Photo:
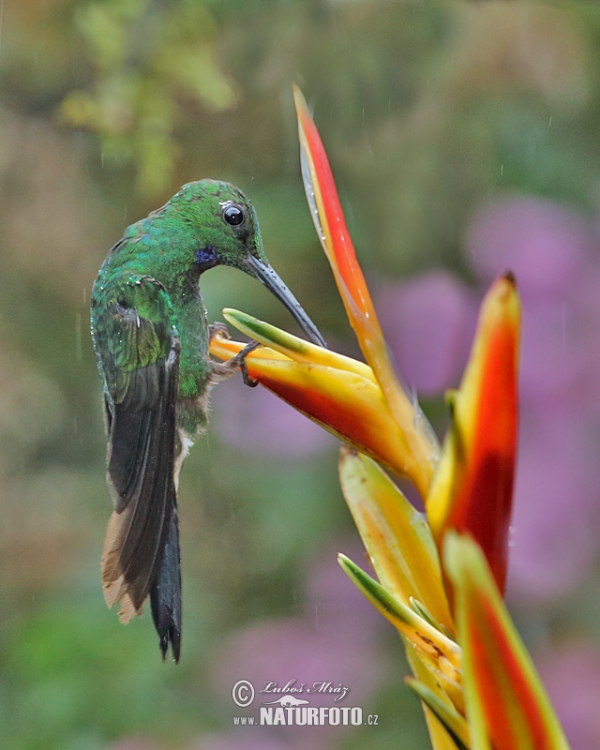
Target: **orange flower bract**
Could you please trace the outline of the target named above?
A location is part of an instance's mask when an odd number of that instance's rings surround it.
[[[520,305],[513,278],[509,275],[496,280],[487,294],[481,308],[477,333],[469,361],[459,389],[451,397],[453,422],[443,449],[442,458],[426,501],[429,523],[441,550],[446,530],[451,529],[468,532],[482,547],[500,590],[504,591],[508,560],[508,536],[511,514],[516,455],[518,411],[517,386],[517,368],[520,322]]]

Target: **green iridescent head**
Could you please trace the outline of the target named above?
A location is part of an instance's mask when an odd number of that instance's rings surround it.
[[[263,249],[256,212],[248,199],[237,187],[225,182],[204,179],[184,185],[161,211],[166,210],[184,224],[188,232],[195,237],[195,261],[200,273],[218,265],[227,265],[248,272],[248,256],[258,259],[264,264],[268,263]]]
[[[206,179],[186,184],[165,206],[149,216],[147,221],[151,224],[159,217],[170,223],[176,218],[180,238],[186,238],[180,247],[186,247],[187,263],[194,267],[199,274],[219,265],[229,266],[241,270],[262,282],[288,309],[310,339],[325,347],[323,338],[290,291],[270,265],[264,252],[256,212],[247,197],[237,187],[225,182]],[[168,262],[168,253],[165,253],[164,262]]]

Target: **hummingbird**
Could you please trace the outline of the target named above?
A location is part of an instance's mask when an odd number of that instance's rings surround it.
[[[166,204],[126,229],[123,237],[111,248],[98,274],[91,296],[91,332],[103,386],[107,436],[107,481],[114,505],[102,553],[102,578],[105,601],[110,608],[120,601],[120,620],[125,623],[141,613],[148,598],[164,661],[170,648],[174,661],[179,662],[181,643],[181,577],[177,497],[180,468],[195,438],[206,429],[210,388],[244,366],[244,357],[255,344],[251,344],[226,363],[214,362],[209,355],[211,328],[198,284],[201,274],[216,266],[232,266],[259,280],[283,303],[313,343],[326,347],[323,337],[265,257],[255,208],[240,190],[227,182],[205,179],[184,185]]]

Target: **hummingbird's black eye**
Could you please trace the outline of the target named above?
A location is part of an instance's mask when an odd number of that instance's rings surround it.
[[[229,204],[223,208],[222,215],[224,221],[231,226],[239,226],[244,222],[245,218],[244,212],[240,206],[233,204]]]

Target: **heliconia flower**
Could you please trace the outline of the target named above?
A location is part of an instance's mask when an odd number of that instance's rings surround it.
[[[318,132],[301,91],[295,85],[294,97],[298,119],[302,172],[306,195],[315,227],[330,264],[350,322],[355,332],[362,351],[375,376],[390,410],[403,433],[412,453],[430,479],[439,458],[439,446],[434,433],[415,400],[409,397],[399,382],[394,371],[376,313],[346,225],[328,159]]]
[[[470,726],[472,747],[483,750],[566,750],[569,746],[529,656],[505,608],[490,569],[479,545],[470,537],[452,531],[447,534],[444,549],[445,568],[453,585],[458,639],[463,651],[463,679],[466,708],[466,718]]]
[[[517,431],[517,371],[520,305],[512,275],[497,279],[483,301],[475,341],[460,388],[450,396],[452,424],[441,454],[429,426],[416,403],[406,395],[393,371],[372,303],[349,236],[324,150],[301,93],[296,89],[304,180],[309,203],[317,231],[328,256],[349,317],[368,364],[363,363],[309,343],[231,308],[223,311],[226,321],[263,345],[245,356],[247,374],[338,436],[349,446],[342,449],[339,469],[342,489],[378,581],[342,554],[338,562],[360,591],[400,633],[413,676],[406,681],[422,702],[433,750],[565,750],[567,743],[530,660],[501,601],[506,575]],[[426,515],[416,511],[380,466],[408,476],[425,501]],[[211,342],[210,353],[227,360],[245,346],[215,334]]]
[[[501,592],[505,589],[508,558],[508,539],[512,502],[516,455],[518,410],[517,399],[517,370],[520,322],[520,304],[513,277],[509,274],[497,280],[489,290],[482,304],[476,336],[468,364],[459,389],[450,396],[452,407],[452,424],[445,442],[441,460],[426,500],[426,507],[429,523],[439,548],[443,548],[444,535],[450,528],[468,532],[481,546]]]
[[[407,476],[424,495],[429,485],[429,472],[414,456],[388,405],[371,369],[363,363],[314,345],[236,310],[224,309],[224,318],[244,333],[266,345],[249,353],[245,360],[248,375],[353,447],[369,455],[397,473]],[[244,344],[215,335],[209,349],[214,356],[228,358],[240,352]]]
[[[371,562],[379,580],[384,587],[407,606],[411,606],[411,599],[417,601],[422,612],[426,611],[431,619],[449,631],[453,630],[453,623],[443,585],[439,559],[433,538],[425,517],[415,509],[384,471],[373,461],[347,449],[342,449],[339,468],[342,491],[364,542]]]

